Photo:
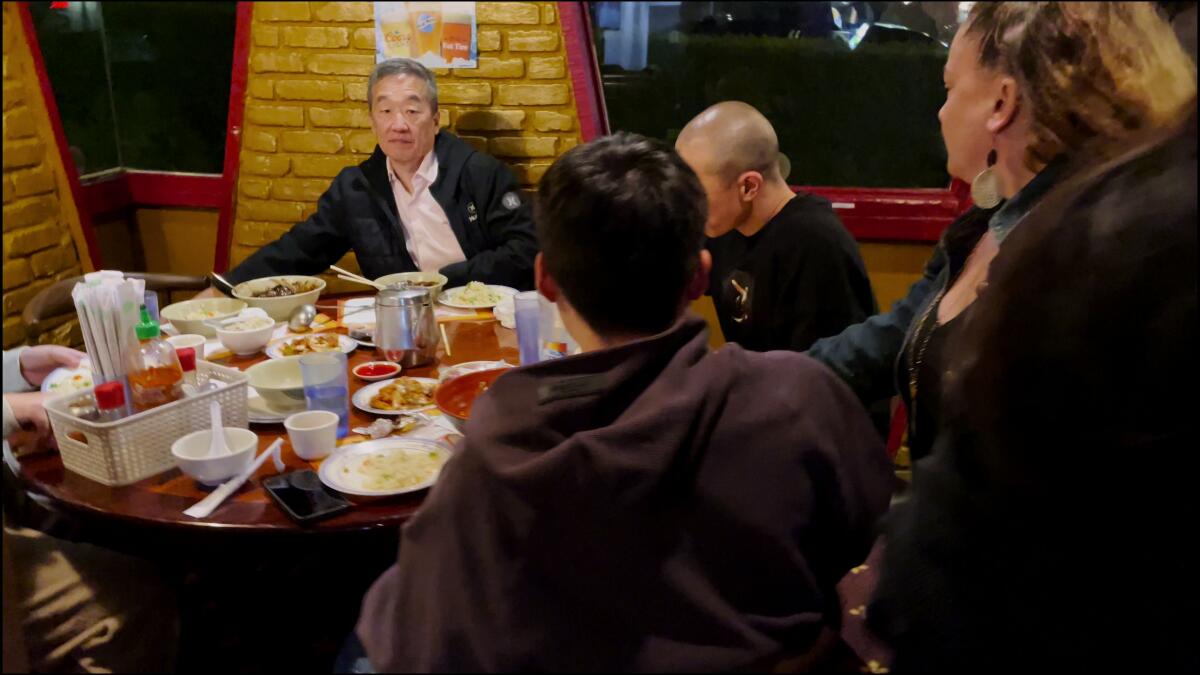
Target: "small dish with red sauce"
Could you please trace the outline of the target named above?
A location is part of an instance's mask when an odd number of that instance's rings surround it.
[[[355,366],[352,371],[355,376],[362,380],[372,382],[390,378],[398,376],[401,371],[401,366],[393,362],[383,361],[372,361]]]

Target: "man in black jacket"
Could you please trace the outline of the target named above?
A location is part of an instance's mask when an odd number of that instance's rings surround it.
[[[369,110],[378,144],[370,157],[360,165],[343,169],[319,200],[316,213],[258,251],[224,276],[232,283],[278,274],[318,274],[353,249],[364,277],[372,278],[404,271],[435,271],[447,276],[449,288],[474,280],[526,289],[532,288],[533,261],[538,249],[529,207],[521,197],[514,175],[503,163],[474,149],[446,130],[440,130],[436,79],[423,65],[408,59],[393,59],[377,64],[369,80]],[[202,295],[216,295],[211,289]]]

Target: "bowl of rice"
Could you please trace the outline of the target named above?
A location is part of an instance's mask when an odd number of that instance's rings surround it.
[[[263,350],[269,342],[275,330],[275,321],[268,316],[265,311],[257,308],[248,308],[232,319],[227,319],[220,322],[209,322],[214,326],[218,339],[223,346],[239,356],[251,355]]]

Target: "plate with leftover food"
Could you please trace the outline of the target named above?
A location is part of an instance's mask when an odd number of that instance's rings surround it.
[[[444,291],[439,298],[440,303],[449,307],[464,309],[489,309],[495,307],[506,296],[517,294],[517,290],[506,286],[484,284],[480,282],[469,282],[466,286],[458,287]]]
[[[41,385],[42,394],[55,396],[80,391],[90,388],[94,385],[92,372],[89,361],[85,358],[76,369],[59,368],[51,372],[43,381]]]
[[[386,438],[343,446],[321,463],[318,474],[324,485],[345,494],[363,497],[387,497],[426,489],[435,483],[445,463],[452,455],[452,451],[437,442],[420,439]]]
[[[340,351],[349,354],[358,346],[357,342],[347,336],[334,333],[318,333],[314,334],[292,337],[276,341],[267,347],[266,353],[269,358],[282,358],[318,352],[333,351]]]
[[[353,394],[352,401],[355,407],[366,412],[383,415],[391,415],[428,409],[435,406],[433,394],[438,384],[435,379],[414,377],[400,377],[374,383],[363,387]]]

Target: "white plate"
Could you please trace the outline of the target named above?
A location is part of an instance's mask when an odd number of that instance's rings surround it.
[[[487,303],[471,304],[458,302],[457,297],[459,293],[466,289],[465,285],[444,291],[440,296],[438,301],[442,304],[451,307],[461,309],[488,309],[494,307],[499,302],[493,303]],[[513,288],[505,286],[488,284],[487,288],[496,293],[503,295],[515,295],[518,291]]]
[[[285,409],[276,408],[263,399],[253,387],[247,387],[247,418],[250,423],[270,424],[281,423],[290,415],[298,412],[302,412],[307,409],[302,403],[293,408]]]
[[[282,339],[269,345],[266,350],[266,354],[269,358],[276,359],[285,358],[282,349],[285,344],[293,340],[301,339],[299,335],[285,339]],[[357,342],[345,335],[338,334],[339,347],[343,353],[349,354],[358,346]]]
[[[318,474],[322,482],[327,486],[342,493],[364,497],[386,497],[414,492],[426,489],[435,483],[445,462],[452,456],[452,451],[442,444],[427,440],[407,438],[384,438],[344,446],[335,450],[333,454],[321,463]],[[426,453],[436,453],[442,462],[426,479],[417,484],[392,490],[379,491],[366,489],[354,484],[347,473],[347,469],[353,470],[354,466],[369,455],[382,452],[415,454]]]
[[[437,406],[431,401],[430,405],[398,410],[385,410],[370,406],[370,400],[386,386],[401,378],[396,377],[365,386],[358,390],[352,397],[353,404],[359,409],[373,414],[384,415],[398,415],[403,413],[430,409]],[[431,396],[438,383],[436,379],[413,377],[412,379],[426,385]]]
[[[55,396],[84,390],[93,386],[93,376],[89,362],[86,358],[81,361],[79,368],[71,369],[61,367],[48,374],[41,384],[41,393]],[[61,385],[76,375],[86,376],[86,385]],[[57,389],[51,389],[59,384]]]

